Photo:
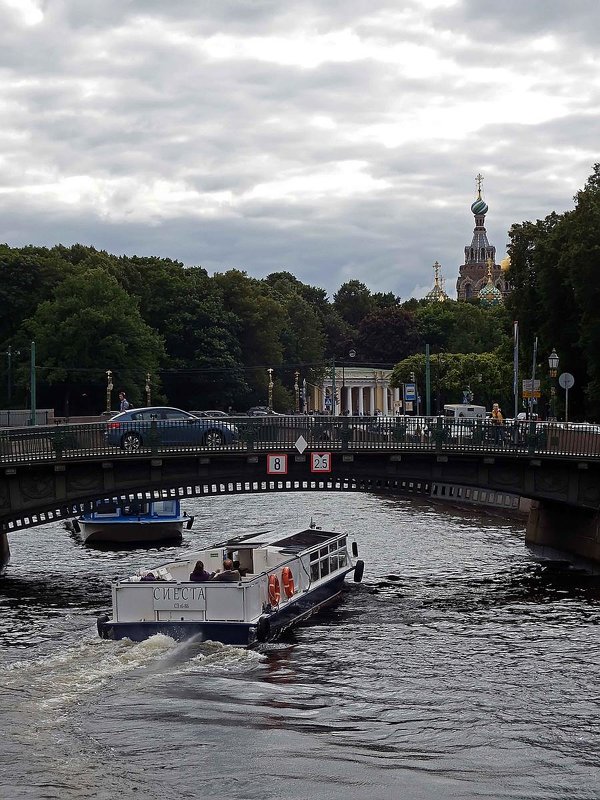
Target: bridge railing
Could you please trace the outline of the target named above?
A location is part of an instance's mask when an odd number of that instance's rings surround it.
[[[268,416],[261,417],[238,417],[215,421],[215,431],[225,423],[231,433],[223,442],[197,434],[203,430],[186,421],[168,421],[168,426],[157,423],[142,429],[134,423],[128,423],[117,438],[108,436],[110,422],[25,427],[0,430],[0,463],[32,463],[39,461],[100,457],[125,458],[139,452],[148,454],[231,452],[263,452],[275,450],[313,450],[341,452],[421,450],[431,452],[465,452],[535,454],[549,454],[600,459],[600,426],[524,421],[517,421],[498,426],[490,420],[457,420],[440,417],[338,417],[315,415]],[[137,431],[140,435],[126,440],[124,433]]]

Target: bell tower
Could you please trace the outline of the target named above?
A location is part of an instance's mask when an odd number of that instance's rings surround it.
[[[464,248],[464,263],[459,268],[459,276],[457,280],[457,301],[466,301],[478,298],[480,290],[488,284],[488,266],[491,261],[491,283],[504,297],[508,292],[508,286],[501,266],[495,263],[496,255],[496,248],[489,243],[485,226],[485,217],[488,211],[488,206],[482,197],[482,188],[483,176],[479,173],[476,177],[477,196],[471,207],[475,222],[471,243]]]

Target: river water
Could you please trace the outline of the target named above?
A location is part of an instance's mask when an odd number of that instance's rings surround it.
[[[56,523],[11,535],[12,564],[0,584],[2,700],[0,715],[0,798],[37,800],[230,798],[237,800],[425,800],[443,798],[598,798],[600,740],[598,623],[600,619],[599,579],[569,571],[565,565],[537,563],[525,547],[522,523],[434,505],[426,501],[359,494],[303,493],[186,500],[183,508],[197,517],[182,546],[117,552],[92,550]],[[94,619],[110,607],[110,580],[238,532],[308,524],[311,515],[319,525],[349,532],[367,566],[362,585],[350,584],[340,605],[259,651],[244,651],[212,643],[180,645],[161,635],[139,644],[99,640]]]

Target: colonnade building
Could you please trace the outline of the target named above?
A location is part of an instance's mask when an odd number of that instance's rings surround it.
[[[403,413],[401,388],[390,387],[391,369],[376,369],[365,367],[335,367],[335,391],[336,397],[334,415],[346,414],[372,416],[378,413],[389,415]],[[314,387],[313,400],[313,410],[331,412],[333,392],[333,368],[325,376],[321,385]]]

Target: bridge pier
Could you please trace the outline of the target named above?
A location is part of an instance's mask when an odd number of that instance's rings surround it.
[[[10,561],[10,553],[7,534],[5,533],[0,533],[0,575],[2,575],[3,571]]]
[[[533,500],[528,518],[525,541],[536,550],[549,553],[556,551],[573,555],[590,562],[600,563],[600,512],[593,510],[570,506],[550,501]]]

